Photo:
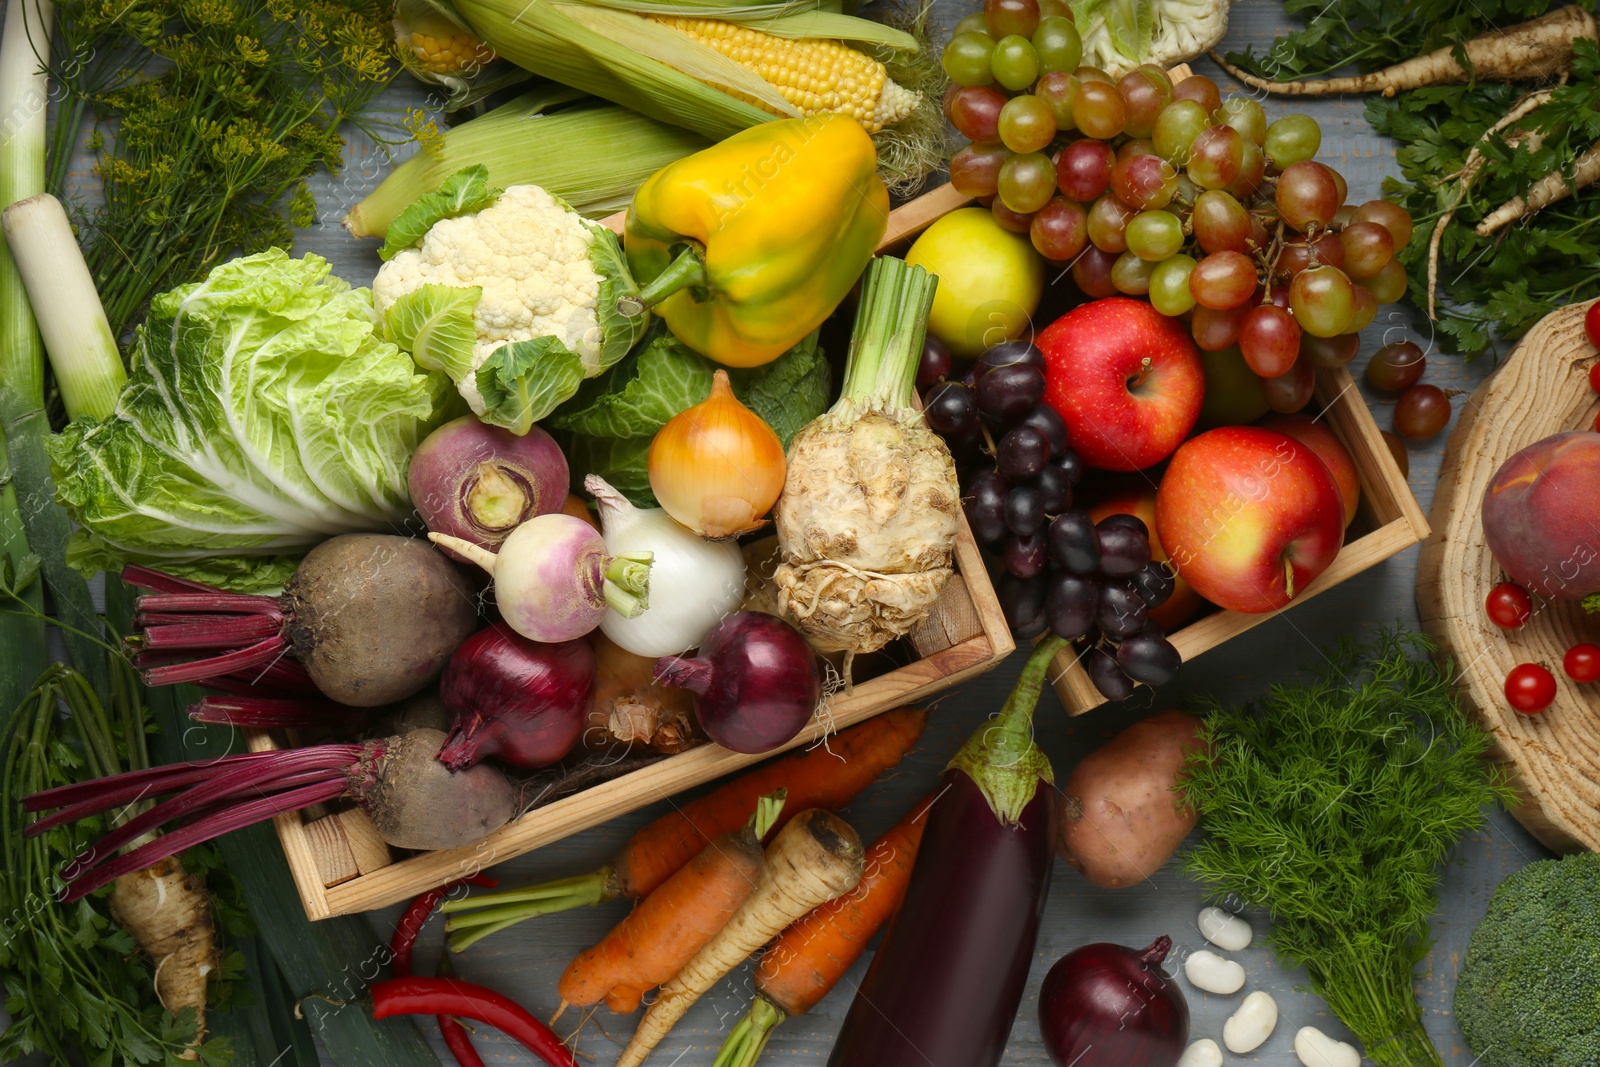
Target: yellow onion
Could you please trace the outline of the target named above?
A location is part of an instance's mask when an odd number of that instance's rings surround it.
[[[718,369],[708,399],[674,416],[655,435],[648,454],[648,474],[652,492],[670,517],[709,540],[731,538],[760,528],[783,488],[786,472],[783,444],[771,427],[734,396],[726,371]]]

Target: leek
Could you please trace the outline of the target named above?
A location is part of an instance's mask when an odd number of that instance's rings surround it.
[[[396,168],[380,185],[345,216],[344,224],[355,237],[383,237],[396,216],[419,198],[440,188],[446,179],[464,168],[481,164],[488,168],[488,184],[499,189],[518,184],[537,184],[588,217],[597,218],[625,208],[639,185],[661,167],[710,145],[704,137],[558,86],[536,89],[446,132],[432,151],[421,152]]]

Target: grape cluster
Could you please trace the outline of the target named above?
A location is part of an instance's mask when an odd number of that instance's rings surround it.
[[[1009,624],[1019,639],[1031,639],[1047,630],[1085,644],[1084,663],[1097,688],[1110,700],[1127,697],[1136,681],[1159,686],[1173,679],[1182,657],[1147,615],[1171,596],[1176,582],[1169,566],[1153,559],[1148,528],[1134,515],[1110,515],[1096,525],[1085,510],[1073,506],[1073,491],[1084,475],[1084,463],[1072,449],[1067,429],[1057,411],[1045,402],[1045,360],[1038,348],[1024,340],[1005,341],[988,349],[961,380],[952,380],[950,355],[936,339],[929,338],[919,373],[927,423],[947,440],[962,467],[963,508],[976,539],[1000,555],[1004,570],[996,589]]]
[[[1316,160],[1321,128],[1307,115],[1286,115],[1269,124],[1260,103],[1237,95],[1224,101],[1212,79],[1195,75],[1174,84],[1158,66],[1142,65],[1115,81],[1097,68],[1079,66],[1081,41],[1062,0],[986,0],[985,10],[961,21],[943,54],[944,69],[954,84],[944,103],[948,119],[970,142],[950,160],[951,183],[958,191],[987,203],[1002,226],[1029,237],[1044,259],[1068,265],[1075,284],[1087,297],[1144,296],[1164,315],[1186,317],[1197,345],[1210,352],[1237,347],[1276,411],[1299,411],[1311,399],[1314,366],[1341,367],[1356,355],[1359,331],[1373,320],[1378,306],[1401,299],[1408,281],[1395,252],[1409,241],[1413,224],[1404,209],[1382,200],[1348,205],[1344,177]]]

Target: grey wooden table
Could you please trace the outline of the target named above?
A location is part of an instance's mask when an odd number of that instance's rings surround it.
[[[1395,623],[1418,626],[1413,590],[1418,552],[1413,549],[1272,620],[1186,666],[1174,685],[1072,720],[1048,691],[1037,715],[1037,734],[1062,780],[1082,753],[1130,722],[1202,692],[1240,701],[1314,663],[1337,638]],[[1029,985],[1004,1062],[1011,1067],[1048,1065],[1035,1015],[1037,986],[1054,960],[1079,945],[1101,939],[1141,947],[1162,933],[1172,935],[1179,953],[1204,946],[1194,921],[1205,900],[1200,888],[1169,867],[1142,884],[1116,892],[1095,889],[1059,862]],[[1417,984],[1429,1031],[1451,1067],[1466,1067],[1474,1061],[1452,1021],[1452,991],[1465,946],[1493,890],[1513,869],[1550,855],[1507,815],[1495,813],[1487,830],[1464,841],[1444,876],[1428,971]],[[619,903],[522,924],[475,947],[454,961],[460,976],[496,987],[545,1016],[557,1005],[556,980],[570,957],[602,936],[626,911]],[[850,806],[846,814],[867,841],[884,831],[932,784],[965,735],[1001,705],[1022,664],[1020,653],[992,673],[941,698],[918,751]],[[1367,127],[1359,98],[1266,102],[1270,118],[1295,110],[1315,116],[1324,131],[1320,157],[1345,174],[1355,202],[1378,196],[1384,175],[1394,173],[1393,145]],[[315,188],[323,210],[319,224],[298,234],[297,250],[321,253],[354,284],[366,284],[378,268],[373,242],[354,243],[337,224],[340,217],[387,169],[380,155],[356,145],[345,172]],[[1304,975],[1281,966],[1258,945],[1235,955],[1250,975],[1246,989],[1265,989],[1277,999],[1282,1017],[1272,1037],[1254,1053],[1228,1062],[1294,1064],[1292,1036],[1302,1024],[1348,1036],[1319,999],[1300,990]],[[652,1059],[652,1064],[705,1067],[750,1000],[749,967],[737,971],[697,1005]],[[651,807],[500,866],[492,873],[512,885],[584,872],[605,863],[626,837],[665,808]],[[763,1062],[799,1067],[822,1065],[865,966],[863,959],[836,991],[808,1015],[783,1023],[772,1040]],[[1250,43],[1263,46],[1290,25],[1278,0],[1242,0],[1234,5],[1224,50]],[[1429,324],[1414,308],[1386,308],[1365,334],[1356,372],[1383,340],[1409,336],[1429,348]],[[601,1012],[583,1026],[577,1046],[585,1062],[609,1064],[636,1021]],[[1220,1038],[1223,1023],[1244,994],[1218,998],[1185,983],[1196,1037]],[[1430,505],[1446,434],[1410,448],[1411,486],[1425,509]],[[1488,360],[1469,364],[1452,357],[1432,361],[1427,381],[1469,391],[1493,369]],[[530,1055],[485,1030],[477,1042],[489,1063],[530,1063]],[[426,102],[422,90],[405,79],[379,101],[394,112]],[[973,0],[935,0],[941,43],[953,22],[975,8]],[[425,931],[418,952],[419,973],[430,973],[441,938],[437,921]],[[1369,392],[1366,397],[1381,426],[1390,426],[1393,399]],[[372,913],[373,926],[388,936],[399,909]],[[1226,91],[1234,84],[1206,59],[1194,67],[1216,78]],[[431,1024],[425,1024],[442,1056],[448,1056]],[[1259,935],[1266,920],[1252,914]]]

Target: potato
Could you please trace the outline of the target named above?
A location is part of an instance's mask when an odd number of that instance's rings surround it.
[[[1059,804],[1058,849],[1062,857],[1091,883],[1107,889],[1135,884],[1157,871],[1170,857],[1196,823],[1198,813],[1173,789],[1188,751],[1198,748],[1199,718],[1179,711],[1163,711],[1134,724],[1076,765],[1063,788]]]

